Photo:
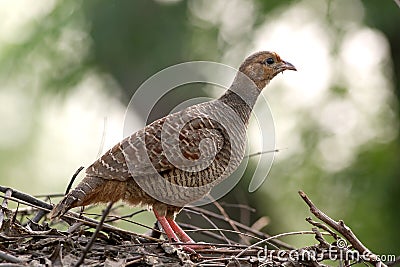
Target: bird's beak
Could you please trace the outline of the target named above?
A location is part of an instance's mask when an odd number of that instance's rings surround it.
[[[292,70],[297,71],[297,70],[294,65],[286,61],[283,61],[282,59],[283,66],[282,64],[282,68],[283,70],[281,71],[286,70]]]

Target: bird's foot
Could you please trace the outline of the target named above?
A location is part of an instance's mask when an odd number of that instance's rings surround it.
[[[181,241],[186,243],[183,245],[183,249],[188,252],[193,253],[197,253],[194,251],[199,250],[208,249],[212,247],[209,245],[194,242],[179,226],[174,220],[170,218],[166,218],[167,221],[173,231],[180,240]]]
[[[160,216],[155,210],[154,213],[157,219],[160,223],[166,234],[170,242],[181,242],[186,243],[181,245],[183,249],[187,252],[194,254],[196,253],[196,250],[201,250],[205,249],[212,248],[211,246],[204,244],[199,243],[195,243],[179,226],[172,218],[164,217],[166,216]]]

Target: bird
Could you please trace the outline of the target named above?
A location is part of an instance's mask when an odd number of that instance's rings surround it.
[[[191,106],[154,121],[145,127],[122,140],[104,154],[87,168],[84,179],[54,207],[49,215],[51,219],[59,218],[72,208],[93,204],[123,201],[133,206],[144,205],[151,209],[170,242],[184,242],[188,250],[194,248],[196,243],[174,220],[183,207],[206,196],[214,186],[228,177],[237,169],[244,157],[247,127],[254,104],[264,88],[276,75],[286,70],[296,71],[294,65],[282,59],[276,52],[260,51],[248,56],[240,66],[230,87],[217,99]]]

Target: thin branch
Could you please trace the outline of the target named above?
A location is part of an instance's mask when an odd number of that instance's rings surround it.
[[[254,213],[255,211],[256,213],[256,209],[245,204],[239,204],[235,203],[231,204],[233,203],[220,202],[220,205],[224,207],[229,207],[236,208],[240,209],[247,210]]]
[[[201,245],[212,247],[227,248],[238,248],[243,249],[248,247],[247,245],[239,244],[234,244],[227,246],[227,244],[215,243],[201,242]],[[174,245],[178,245],[176,246],[183,245],[188,245],[188,243],[182,242],[170,242],[167,244]],[[195,250],[200,252],[214,250],[215,252],[215,248],[205,248],[201,249]],[[262,249],[264,248],[258,247],[255,248],[258,249]],[[206,229],[209,230],[216,230],[214,229]],[[196,244],[191,244],[194,245]],[[190,244],[189,245],[190,247]]]
[[[84,168],[83,166],[82,166],[78,168],[71,178],[69,183],[65,192],[65,194],[66,196],[69,192],[75,180],[78,175]]]
[[[225,218],[228,223],[229,223],[233,230],[234,230],[239,233],[240,233],[239,229],[238,228],[234,223],[234,222],[229,216],[223,208],[218,202],[214,200],[213,203],[218,209],[220,212]],[[239,235],[242,240],[246,245],[250,245],[250,244],[249,240],[244,237],[243,235],[239,234]],[[209,197],[211,197],[210,195]]]
[[[329,247],[330,245],[323,237],[321,232],[318,230],[319,229],[315,227],[311,229],[313,230],[311,231],[315,232],[315,239],[321,244],[326,247]]]
[[[119,221],[119,220],[134,224],[150,230],[153,230],[153,228],[141,223],[139,223],[129,219],[125,219],[128,218],[132,217],[135,215],[143,212],[147,210],[140,210],[127,215],[122,216],[112,215],[107,216],[107,221],[106,219],[105,223],[115,222],[113,221]],[[81,214],[88,215],[97,217],[101,217],[103,215],[101,214],[84,212]]]
[[[218,226],[209,218],[203,214],[203,213],[191,210],[186,210],[187,212],[191,212],[200,216],[203,218],[211,225],[216,229],[218,229]],[[230,244],[232,243],[231,240],[226,237],[222,231],[219,231],[221,237],[224,238],[227,243]]]
[[[248,237],[253,238],[257,240],[264,240],[262,239],[257,237],[249,234],[243,233],[242,232],[228,229],[223,229],[219,228],[215,229],[211,228],[207,229],[208,228],[200,228],[197,230],[187,230],[187,232],[206,231],[216,231],[221,232],[219,231],[233,233],[239,235],[243,235]],[[240,246],[247,247],[248,245],[239,244]],[[229,244],[229,246],[234,246],[233,244]],[[224,246],[227,246],[227,244],[224,244]]]
[[[185,232],[201,232],[201,234],[209,236],[215,239],[220,241],[230,243],[228,244],[233,244],[234,242],[234,241],[229,239],[224,235],[219,235],[212,232],[213,230],[217,231],[221,233],[221,229],[213,229],[209,231],[209,230],[191,225],[192,224],[179,223],[179,225],[185,228]],[[186,230],[187,229],[189,230]]]
[[[380,266],[386,267],[386,265],[380,261],[378,256],[374,254],[366,247],[362,243],[354,234],[348,226],[347,227],[341,219],[337,222],[318,209],[303,191],[298,191],[299,194],[309,207],[311,212],[319,219],[327,224],[345,237],[356,250],[362,255],[368,256],[369,262],[375,264],[377,267]]]
[[[40,210],[39,210],[31,221],[35,223],[38,223],[47,213],[46,211]]]
[[[394,0],[394,1],[398,6],[400,9],[400,0]]]
[[[187,210],[188,209],[196,211],[202,213],[207,216],[216,218],[220,220],[225,221],[225,220],[224,216],[215,213],[198,207],[186,207],[183,209]],[[234,222],[235,225],[243,230],[244,230],[251,233],[263,238],[268,238],[272,236],[256,230],[255,230],[248,226],[242,224],[238,222]],[[283,248],[290,249],[294,249],[294,247],[280,240],[272,240],[271,243]]]
[[[0,185],[0,192],[6,193],[7,190],[11,189],[13,193],[13,197],[17,199],[23,200],[36,206],[38,206],[47,209],[48,209],[49,212],[52,208],[52,205],[36,198],[32,196],[21,192],[11,188],[5,187],[4,187]]]
[[[48,199],[46,198],[60,197],[64,197],[65,195],[66,194],[59,193],[56,193],[52,194],[44,194],[32,195],[36,198],[44,198]]]
[[[1,259],[8,262],[15,263],[22,263],[23,261],[19,258],[12,255],[6,253],[0,250],[0,259]]]
[[[273,149],[275,150],[262,151],[253,153],[245,156],[245,157],[249,157],[248,158],[260,155],[270,153],[274,153],[279,152],[284,149]],[[286,149],[288,148],[283,148]]]
[[[78,267],[83,263],[86,256],[93,244],[97,236],[97,235],[102,228],[104,222],[111,208],[112,208],[113,202],[110,202],[105,210],[104,209],[103,215],[94,232],[91,238],[87,244],[80,258],[76,264],[75,263],[75,267]]]
[[[263,243],[267,243],[274,239],[275,239],[287,236],[295,235],[312,234],[316,234],[312,231],[294,231],[296,232],[291,232],[279,234],[277,235],[271,236],[267,238],[257,242],[249,246],[245,249],[236,255],[235,258],[237,258],[241,256],[247,251]]]
[[[317,222],[313,220],[309,217],[308,218],[307,216],[306,221],[312,225],[324,230],[328,232],[332,235],[333,238],[337,240],[339,238],[337,234],[324,224]]]
[[[133,236],[139,237],[142,238],[159,243],[161,240],[156,238],[152,238],[152,237],[136,233],[119,228],[108,224],[104,224],[103,227],[104,229],[109,231],[113,231],[117,233]],[[73,219],[77,221],[81,222],[86,225],[94,227],[98,225],[99,221],[86,217],[70,211],[62,216],[62,218],[66,218]]]

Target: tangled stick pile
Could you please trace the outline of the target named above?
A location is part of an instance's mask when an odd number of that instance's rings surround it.
[[[312,225],[311,231],[292,232],[271,236],[229,218],[222,206],[217,204],[221,214],[195,207],[185,208],[186,212],[206,217],[216,228],[212,229],[200,229],[196,225],[180,224],[188,232],[192,231],[213,238],[216,243],[208,243],[212,248],[200,250],[195,254],[191,254],[178,247],[180,243],[169,243],[164,237],[142,235],[119,228],[112,225],[122,220],[135,223],[135,213],[124,216],[115,216],[121,211],[121,205],[112,209],[110,204],[99,216],[100,221],[69,211],[59,222],[49,222],[48,213],[52,207],[49,203],[18,191],[0,186],[0,191],[4,193],[0,215],[0,264],[11,263],[15,266],[39,265],[52,266],[167,266],[261,266],[283,265],[290,266],[326,266],[326,260],[336,259],[335,264],[349,266],[357,262],[369,263],[375,266],[387,266],[378,257],[368,250],[342,221],[336,222],[318,209],[304,193],[300,191],[300,195],[310,208],[311,212],[322,222],[317,222],[310,218],[305,219]],[[282,237],[290,235],[303,235],[310,234],[315,236],[315,242],[306,247],[296,248],[282,241]],[[230,229],[217,228],[219,221],[229,221]],[[14,209],[7,208],[11,202],[17,203],[18,207]],[[386,263],[390,266],[399,262],[397,261]],[[236,238],[231,234],[227,237],[227,232],[236,234]],[[44,196],[45,200],[49,200],[51,196]],[[153,230],[153,234],[159,231]]]

